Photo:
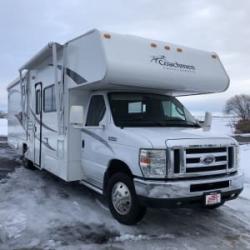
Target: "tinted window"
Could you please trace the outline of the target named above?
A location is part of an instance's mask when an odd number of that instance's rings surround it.
[[[174,118],[178,118],[182,120],[186,120],[185,114],[183,109],[181,108],[179,107],[181,106],[176,105],[176,103],[169,101],[162,101],[162,108],[163,106],[164,115],[170,117]]]
[[[99,95],[97,95],[92,97],[90,103],[87,118],[86,126],[99,126],[100,121],[103,119],[106,109],[105,102],[103,96]]]
[[[36,90],[36,104],[35,111],[36,109],[36,114],[40,114],[41,110],[41,90]]]
[[[198,125],[194,118],[191,115],[177,99],[171,96],[157,94],[145,93],[121,93],[117,92],[115,93],[110,93],[109,98],[111,109],[114,121],[117,126],[124,127],[124,126],[131,127],[135,126],[139,127],[150,126],[155,126],[159,127],[168,126],[191,126],[198,127]]]
[[[51,85],[51,86],[45,88],[44,91],[44,97],[43,108],[44,112],[51,112],[56,111],[56,107],[55,92],[55,85]]]

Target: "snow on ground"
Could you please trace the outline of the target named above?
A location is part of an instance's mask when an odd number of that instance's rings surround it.
[[[5,119],[0,119],[0,136],[7,136],[7,120]]]
[[[16,157],[15,153],[4,144],[0,145],[0,171],[10,166],[17,169],[2,180],[0,175],[0,250],[14,249],[19,250],[23,249],[30,250],[54,249],[65,250],[92,249],[187,249],[226,249],[250,249],[250,174],[249,161],[250,145],[240,145],[241,160],[240,164],[246,175],[246,189],[239,198],[216,210],[208,210],[199,208],[187,209],[171,209],[149,210],[144,220],[136,226],[130,227],[122,225],[113,219],[101,197],[78,183],[67,183],[44,171],[31,171],[22,167]],[[224,119],[214,122],[212,129],[230,134],[223,124],[228,124]]]
[[[19,166],[19,162],[15,159],[12,151],[6,148],[4,158],[4,164],[8,164],[7,160],[9,157],[9,163],[17,165],[16,171],[10,174],[7,179],[0,180],[0,250],[13,249],[60,249],[64,250],[89,249],[201,249],[205,246],[209,249],[250,249],[250,199],[240,198],[214,211],[196,208],[196,209],[149,210],[144,220],[136,226],[132,227],[122,225],[113,219],[101,197],[77,183],[67,183],[44,171],[32,171]],[[0,163],[2,168],[2,156],[0,156]]]
[[[248,145],[241,145],[240,148],[240,158],[239,156],[240,162],[240,166],[244,173],[245,177],[245,185],[243,193],[240,195],[243,197],[250,200],[250,144],[246,144]]]

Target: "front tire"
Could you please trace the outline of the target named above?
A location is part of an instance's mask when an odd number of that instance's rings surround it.
[[[139,202],[135,190],[132,178],[126,174],[122,173],[118,173],[113,175],[110,179],[108,183],[107,190],[107,195],[109,207],[113,217],[121,223],[127,225],[133,225],[141,221],[144,216],[146,212],[146,207],[142,206]]]

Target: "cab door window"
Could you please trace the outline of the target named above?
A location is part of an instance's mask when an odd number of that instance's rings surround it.
[[[94,95],[96,96],[92,96],[89,106],[87,117],[86,126],[99,126],[100,121],[102,120],[105,114],[106,108],[104,98],[102,95]]]

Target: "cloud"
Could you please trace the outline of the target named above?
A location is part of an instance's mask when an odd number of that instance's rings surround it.
[[[208,100],[203,106],[198,106],[202,109],[218,109],[228,97],[235,93],[250,93],[250,73],[249,69],[250,57],[250,32],[248,28],[250,21],[250,1],[241,0],[237,1],[231,0],[191,0],[187,1],[179,0],[155,0],[109,0],[105,1],[91,0],[57,0],[51,1],[47,0],[39,1],[28,0],[22,1],[9,0],[0,2],[0,28],[1,32],[0,41],[0,65],[1,69],[0,80],[0,109],[6,107],[7,95],[5,89],[7,84],[18,75],[18,68],[46,44],[50,41],[64,42],[95,27],[120,33],[133,34],[171,42],[210,51],[215,51],[219,54],[222,61],[231,78],[231,88],[223,94],[211,95],[205,97],[190,97],[187,101],[187,105],[198,102],[195,100]]]

